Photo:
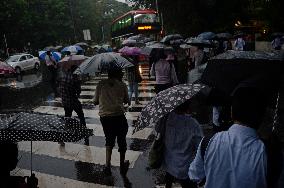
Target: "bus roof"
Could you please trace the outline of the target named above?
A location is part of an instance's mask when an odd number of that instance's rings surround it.
[[[153,14],[157,13],[157,11],[150,9],[143,9],[143,10],[141,9],[139,10],[134,10],[130,11],[115,19],[112,23],[112,24],[119,20],[120,19],[130,14],[146,14],[148,13]]]

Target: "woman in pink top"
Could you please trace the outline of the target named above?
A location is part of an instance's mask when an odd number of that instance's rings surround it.
[[[174,85],[178,84],[178,80],[176,75],[175,68],[173,65],[166,60],[167,56],[164,53],[164,51],[159,51],[157,55],[157,56],[159,60],[152,65],[150,73],[151,73],[151,75],[156,77],[156,81],[155,92],[158,93]]]

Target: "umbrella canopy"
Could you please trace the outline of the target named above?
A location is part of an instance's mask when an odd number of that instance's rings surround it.
[[[170,41],[181,39],[183,39],[183,37],[179,34],[171,34],[166,36],[160,41],[161,43],[170,44]]]
[[[121,55],[130,56],[134,56],[141,55],[142,53],[142,52],[141,48],[135,47],[130,47],[126,46],[122,48],[119,50],[119,53],[123,54]]]
[[[139,41],[131,39],[127,39],[122,42],[122,46],[137,47],[141,47],[145,46],[144,42]]]
[[[74,54],[77,54],[79,52],[83,52],[84,51],[80,46],[74,45],[73,46],[69,46],[64,48],[61,52],[67,52],[68,51]]]
[[[4,75],[16,73],[13,67],[8,64],[4,62],[1,62],[0,60],[0,75]]]
[[[217,38],[222,39],[230,39],[234,36],[232,34],[228,33],[219,33],[215,36],[217,36]]]
[[[75,46],[85,47],[89,47],[89,45],[87,43],[83,42],[78,42],[80,43],[76,43]]]
[[[61,58],[61,53],[52,51],[51,54],[54,59],[58,62]],[[39,57],[41,60],[45,60],[46,54],[47,56],[47,51],[39,51]]]
[[[208,48],[212,48],[215,47],[213,43],[208,40],[207,40],[200,38],[190,38],[185,41],[187,45],[188,44],[192,46],[196,46]]]
[[[192,46],[188,44],[182,44],[181,43],[180,48],[187,49],[191,48]]]
[[[63,68],[68,69],[74,65],[78,65],[77,66],[81,65],[81,63],[87,59],[87,57],[83,55],[71,55],[69,56],[65,56],[61,61],[60,59],[59,63]]]
[[[128,38],[127,40],[134,40],[138,42],[146,43],[152,41],[153,41],[153,39],[145,36],[146,35],[140,34],[139,35],[135,35]]]
[[[82,74],[88,74],[94,76],[98,72],[105,72],[110,69],[114,67],[126,68],[134,66],[132,63],[118,53],[112,52],[107,52],[109,53],[104,53],[98,54],[92,57],[91,57],[82,63],[79,67],[80,70]]]
[[[173,48],[162,43],[157,43],[159,42],[148,45],[143,48],[142,49],[141,53],[148,56],[151,56],[156,52],[154,51],[167,49],[169,50],[172,49],[173,51]]]
[[[264,90],[270,91],[272,92],[279,81],[279,77],[282,73],[283,67],[283,54],[280,52],[271,52],[243,51],[233,51],[231,50],[224,53],[214,57],[210,59],[202,76],[201,79],[202,82],[210,86],[217,88],[224,93],[224,95],[229,96],[239,83],[246,83],[252,86],[259,87]]]
[[[80,124],[80,122],[75,119],[71,118],[65,118],[54,115],[35,113],[19,112],[21,113],[3,114],[0,115],[0,141],[4,141],[7,140],[15,142],[24,141],[41,141],[64,142],[75,142],[80,140],[83,138],[88,137],[93,135],[93,131]]]
[[[141,130],[146,127],[155,125],[160,119],[172,111],[178,106],[190,99],[198,93],[199,93],[201,89],[205,88],[205,86],[201,84],[180,84],[182,85],[177,85],[161,92],[156,95],[142,110],[141,113],[138,118],[136,123],[134,132]]]
[[[48,46],[43,49],[45,51],[57,51],[56,47],[54,46]]]
[[[200,34],[196,37],[204,40],[211,40],[215,38],[216,38],[216,34],[212,32],[204,32]]]

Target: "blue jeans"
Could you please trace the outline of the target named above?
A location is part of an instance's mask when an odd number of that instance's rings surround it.
[[[131,101],[132,97],[133,92],[135,95],[135,101],[138,101],[138,83],[136,82],[129,82],[129,88],[128,92],[130,101]]]

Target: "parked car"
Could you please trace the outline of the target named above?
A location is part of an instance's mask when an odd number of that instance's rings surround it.
[[[33,69],[38,70],[40,65],[40,62],[38,58],[33,56],[34,55],[28,54],[17,54],[9,57],[5,62],[10,65],[14,68],[17,74],[22,73],[20,72],[28,70]]]
[[[1,78],[12,77],[14,76],[16,72],[15,71],[13,67],[4,62],[1,62],[0,60],[0,76]]]

